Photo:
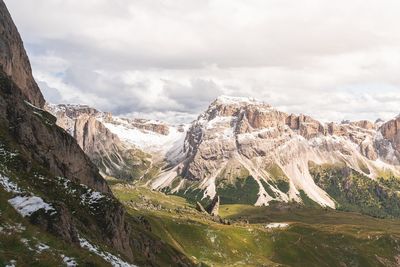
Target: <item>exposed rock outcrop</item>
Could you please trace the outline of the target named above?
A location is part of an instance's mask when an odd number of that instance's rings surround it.
[[[220,197],[218,195],[214,197],[214,198],[207,208],[207,212],[212,216],[219,216]]]

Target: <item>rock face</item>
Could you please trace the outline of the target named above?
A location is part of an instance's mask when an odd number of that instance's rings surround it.
[[[45,102],[40,90],[33,78],[30,63],[24,48],[23,43],[15,25],[13,22],[4,2],[0,0],[0,33],[1,37],[0,42],[0,62],[2,71],[13,80],[16,85],[20,88],[21,92],[26,99],[35,106],[42,107]]]
[[[53,177],[60,176],[78,184],[82,184],[96,191],[103,193],[113,199],[111,192],[105,181],[100,175],[96,167],[84,153],[74,139],[55,124],[56,119],[51,115],[42,109],[44,101],[39,89],[32,77],[29,61],[24,50],[21,39],[14,25],[3,1],[0,1],[0,28],[2,32],[0,36],[0,63],[1,67],[0,72],[0,118],[1,138],[2,142],[13,143],[20,156],[26,163],[20,167],[19,171],[29,173],[39,166],[47,171],[49,176]],[[102,232],[99,238],[109,245],[113,246],[127,257],[132,259],[132,252],[129,239],[125,237],[130,235],[129,228],[124,219],[125,214],[121,204],[117,203],[115,207],[105,216],[99,217],[92,226]],[[44,219],[37,220],[42,225],[48,225],[44,228],[52,229],[68,241],[72,241],[74,231],[71,224],[78,222],[80,218],[72,218],[71,214],[60,208],[58,212],[65,215],[55,224],[46,223]],[[37,185],[40,181],[37,177],[29,177],[36,180]],[[46,196],[46,190],[42,193]]]
[[[320,205],[334,207],[334,202],[328,194],[314,183],[309,171],[310,162],[318,164],[344,164],[355,170],[372,178],[377,177],[384,168],[395,174],[400,174],[399,164],[400,138],[398,119],[382,124],[377,124],[367,121],[335,123],[322,123],[308,116],[289,114],[281,112],[262,102],[247,98],[220,97],[211,104],[209,108],[195,120],[189,129],[184,143],[182,160],[161,174],[152,184],[153,189],[169,188],[173,192],[202,192],[197,199],[205,197],[212,199],[217,195],[221,197],[222,202],[242,203],[260,205],[267,205],[271,201],[302,201],[301,194],[305,194]],[[236,194],[236,200],[230,196]]]
[[[74,137],[85,152],[96,162],[101,158],[110,158],[108,155],[110,151],[118,151],[117,159],[122,157],[125,151],[141,150],[146,153],[151,154],[156,158],[173,157],[180,151],[174,151],[177,145],[183,144],[186,132],[185,125],[179,125],[175,126],[159,121],[140,119],[136,118],[132,119],[117,117],[113,117],[111,113],[98,111],[85,105],[70,105],[58,104],[60,105],[47,104],[45,108],[57,118],[57,125],[65,129],[70,135]],[[115,161],[113,166],[121,166],[121,162]],[[105,169],[102,166],[97,164],[101,170]]]
[[[400,164],[400,117],[398,117],[385,123],[381,126],[380,131],[382,138],[378,141],[382,146],[378,146],[379,150],[379,153],[383,155],[383,156],[387,161],[397,163],[395,164]]]
[[[168,135],[169,133],[169,129],[168,125],[161,122],[155,122],[150,120],[142,119],[134,119],[130,121],[132,126],[137,128],[140,129],[153,132],[164,135]]]
[[[207,208],[207,212],[212,216],[219,216],[219,212],[220,200],[219,196],[215,196],[211,203],[210,204]]]
[[[130,145],[121,141],[117,135],[112,133],[102,122],[105,116],[110,117],[110,114],[102,113],[93,108],[83,105],[55,105],[47,104],[46,109],[57,117],[57,125],[63,128],[77,141],[79,145],[96,165],[104,175],[112,176],[120,179],[131,180],[137,178],[137,176],[144,172],[143,168],[148,168],[144,162],[147,157],[144,153]]]

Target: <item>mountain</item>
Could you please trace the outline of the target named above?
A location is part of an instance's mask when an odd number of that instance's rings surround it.
[[[45,101],[32,75],[30,64],[19,34],[3,1],[0,2],[0,156],[0,265],[9,266],[58,266],[62,265],[75,266],[133,266],[132,262],[150,265],[174,264],[188,266],[192,263],[174,249],[163,243],[149,231],[141,221],[126,214],[124,207],[114,196],[106,182],[99,173],[98,169],[84,153],[74,138],[56,124],[56,118],[44,110]]]
[[[98,167],[103,176],[110,176],[121,179],[128,180],[133,180],[138,179],[145,174],[146,170],[151,169],[151,157],[130,143],[121,141],[119,137],[107,128],[102,121],[107,119],[111,114],[99,112],[98,110],[84,105],[57,105],[47,104],[45,109],[57,117],[57,125],[66,130],[70,135],[76,139],[79,145],[83,150]]]
[[[119,117],[105,116],[102,121],[109,130],[120,137],[124,142],[131,144],[152,155],[153,159],[157,162],[167,160],[165,161],[172,162],[180,159],[178,158],[182,153],[182,149],[188,126],[184,124],[176,125],[169,124],[165,122],[159,121],[135,118],[131,119]]]
[[[400,176],[399,158],[399,119],[377,124],[368,121],[348,122],[340,124],[334,123],[322,123],[308,116],[289,114],[277,110],[265,103],[249,98],[239,98],[222,96],[217,99],[192,123],[182,147],[181,161],[164,170],[162,174],[151,182],[151,188],[184,196],[196,200],[212,200],[217,194],[221,199],[221,203],[232,203],[253,204],[258,206],[267,205],[272,202],[305,202],[311,200],[319,205],[333,208],[346,206],[351,199],[347,192],[351,189],[357,190],[358,185],[354,183],[353,175],[357,175],[371,187],[379,187],[381,191],[373,192],[368,196],[373,198],[377,206],[382,205],[389,199],[398,203],[397,188],[387,186],[387,179]],[[328,170],[340,171],[342,179],[336,185],[326,185],[331,179],[326,175],[317,179],[316,171],[320,166]],[[330,191],[340,191],[340,199]],[[396,212],[388,211],[390,215],[400,215]]]
[[[194,202],[201,201],[207,206],[217,195],[224,204],[249,204],[259,206],[268,205],[274,202],[285,202],[314,203],[320,206],[362,212],[371,215],[385,217],[400,216],[400,201],[397,195],[398,177],[400,177],[399,154],[400,148],[399,117],[387,122],[377,121],[376,123],[365,121],[334,123],[322,123],[309,116],[290,114],[277,110],[265,103],[249,98],[221,96],[217,99],[190,125],[172,125],[158,121],[114,117],[109,113],[103,113],[86,106],[59,105],[53,107],[53,112],[58,118],[58,124],[71,133],[86,152],[102,170],[103,163],[113,149],[103,143],[112,144],[119,147],[117,155],[124,155],[128,148],[134,151],[141,151],[140,155],[148,155],[135,165],[137,175],[131,175],[130,180],[142,182],[154,189],[171,194],[181,195]],[[122,162],[115,161],[114,165],[117,170],[131,165],[128,161]],[[97,153],[92,149],[85,148],[85,144],[104,149],[105,153]],[[91,131],[82,120],[86,122],[89,118],[97,126]],[[116,175],[107,168],[103,172],[111,177]],[[76,133],[87,133],[83,138]]]
[[[182,154],[181,147],[186,135],[187,125],[171,125],[163,122],[136,118],[132,119],[111,116],[113,114],[106,112],[101,112],[85,105],[57,104],[47,104],[46,109],[57,118],[57,125],[66,130],[69,134],[75,138],[80,146],[101,171],[104,176],[109,176],[130,181],[135,180],[148,180],[156,173],[165,160],[169,162],[179,160],[178,156]]]

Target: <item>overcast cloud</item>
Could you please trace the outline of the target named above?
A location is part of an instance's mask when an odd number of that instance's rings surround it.
[[[222,94],[255,97],[287,112],[304,113],[326,121],[391,118],[400,113],[400,15],[400,0],[301,0],[87,0],[5,0],[24,40],[33,68],[35,77],[49,103],[85,103],[104,111],[110,111],[118,115],[124,114],[174,121],[190,120],[207,107],[213,99]]]

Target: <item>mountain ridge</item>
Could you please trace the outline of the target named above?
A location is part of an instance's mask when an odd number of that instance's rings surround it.
[[[250,198],[254,205],[267,205],[272,201],[290,201],[303,202],[301,193],[323,206],[336,207],[335,201],[316,184],[310,172],[310,163],[327,164],[343,164],[371,179],[376,179],[382,172],[389,172],[399,176],[399,154],[397,146],[399,131],[397,119],[375,123],[365,120],[353,122],[349,121],[340,123],[328,122],[323,123],[306,115],[290,114],[274,109],[271,105],[253,98],[241,97],[220,96],[213,101],[205,112],[201,113],[191,125],[183,129],[185,131],[176,142],[162,149],[175,152],[173,157],[163,156],[165,166],[160,165],[160,173],[145,183],[154,189],[191,198],[196,191],[195,200],[213,199],[218,194],[219,181],[223,182],[223,191],[235,185],[237,180],[234,176],[244,179],[256,197]],[[135,119],[114,118],[109,112],[106,121],[102,115],[100,121],[116,135],[122,134],[113,127],[137,127],[132,123]],[[135,141],[144,152],[155,155],[154,151],[147,150],[140,142],[152,142],[149,134],[149,138]],[[123,132],[123,140],[129,140],[129,132]],[[163,121],[157,124],[164,125]]]

